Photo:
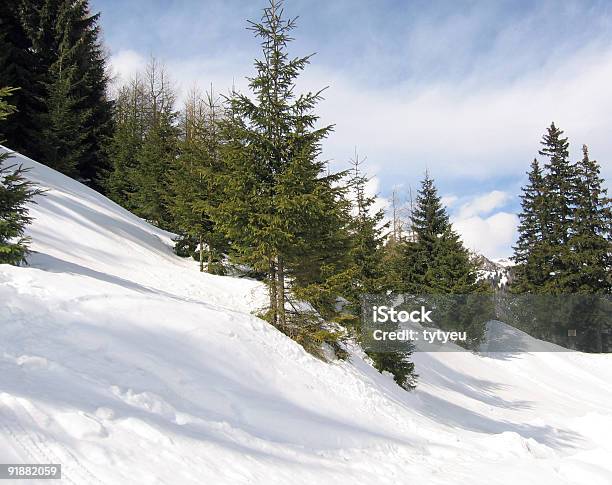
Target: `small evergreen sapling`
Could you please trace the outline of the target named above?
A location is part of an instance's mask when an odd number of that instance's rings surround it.
[[[17,265],[25,261],[28,250],[27,245],[30,238],[24,237],[25,227],[31,220],[28,214],[27,203],[31,201],[33,197],[41,192],[33,186],[34,185],[23,177],[27,170],[21,167],[9,166],[3,166],[10,154],[4,151],[0,156],[0,264],[10,264]],[[13,91],[8,88],[1,88],[0,93],[0,123],[15,109],[3,99]]]

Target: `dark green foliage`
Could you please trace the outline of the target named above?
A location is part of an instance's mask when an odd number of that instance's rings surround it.
[[[170,174],[171,197],[167,200],[169,209],[182,241],[191,241],[198,250],[197,256],[200,263],[200,271],[204,271],[205,265],[209,273],[223,273],[223,267],[219,262],[229,246],[223,234],[217,230],[211,216],[221,202],[223,194],[220,175],[224,169],[220,151],[221,143],[219,123],[223,116],[222,109],[211,91],[204,100],[194,92],[186,104],[182,122],[183,139],[180,144],[180,154]],[[177,250],[180,246],[177,242]]]
[[[353,211],[349,228],[350,244],[348,251],[349,263],[344,272],[338,276],[343,278],[344,286],[341,290],[342,296],[348,300],[340,319],[355,332],[358,338],[362,337],[361,321],[363,297],[372,294],[380,294],[386,290],[386,269],[384,265],[384,243],[390,223],[384,222],[385,216],[383,209],[375,210],[376,196],[366,194],[367,177],[361,171],[362,161],[356,153],[354,158],[351,162],[353,166],[350,182],[353,197]],[[384,352],[366,350],[367,355],[371,358],[376,369],[381,372],[385,371],[391,373],[398,385],[408,390],[415,388],[417,376],[414,370],[414,365],[410,360],[413,348],[407,345],[400,349],[395,350],[389,349]],[[346,318],[352,315],[354,318]]]
[[[138,168],[131,174],[135,190],[130,196],[129,204],[133,207],[136,214],[164,229],[172,229],[174,225],[172,219],[165,202],[169,192],[168,175],[174,163],[178,152],[177,141],[177,130],[168,117],[164,114],[155,123],[145,136],[142,146],[136,158]]]
[[[514,249],[514,260],[516,264],[512,291],[516,293],[533,292],[542,286],[549,276],[551,270],[548,266],[545,256],[544,240],[546,233],[546,228],[544,215],[545,191],[543,172],[537,160],[534,158],[528,176],[529,180],[521,196],[521,212],[519,216],[520,221],[518,229],[519,236]]]
[[[85,142],[86,136],[81,128],[88,118],[88,113],[77,109],[82,100],[76,98],[72,88],[74,84],[76,71],[75,67],[62,69],[59,73],[59,66],[55,65],[51,68],[50,72],[56,72],[52,82],[46,86],[46,112],[43,117],[41,134],[44,144],[40,158],[47,165],[73,178],[79,178],[79,168],[80,160],[90,148]]]
[[[396,383],[405,389],[410,390],[415,388],[418,376],[415,372],[415,364],[409,360],[410,352],[397,351],[377,352],[368,352],[368,356],[373,360],[375,368],[381,372],[385,371],[392,374]]]
[[[355,215],[353,219],[351,228],[352,240],[352,245],[349,252],[349,258],[356,267],[357,279],[357,286],[356,290],[360,293],[373,293],[381,291],[383,286],[384,269],[382,265],[383,244],[390,224],[384,222],[385,214],[383,209],[373,210],[376,197],[366,195],[366,184],[368,180],[361,172],[360,165],[361,163],[357,154],[352,162],[354,169],[352,174],[351,183],[354,192],[355,202]]]
[[[532,165],[528,185],[523,189],[521,221],[518,243],[515,247],[516,277],[512,288],[515,293],[529,293],[539,295],[558,295],[563,297],[563,303],[555,303],[555,310],[544,304],[533,305],[533,325],[536,335],[567,345],[567,329],[577,330],[576,346],[579,350],[602,352],[602,332],[609,323],[610,308],[605,299],[595,298],[589,302],[587,295],[609,295],[612,289],[611,273],[611,237],[612,223],[610,201],[603,186],[598,164],[589,157],[588,149],[584,145],[582,159],[574,164],[569,161],[567,138],[562,137],[563,132],[552,123],[544,136],[540,152],[547,160],[542,171],[536,160]],[[549,319],[551,312],[564,308],[557,320]]]
[[[11,132],[7,134],[9,145],[58,170],[98,189],[108,165],[104,146],[112,131],[111,118],[111,105],[106,93],[108,81],[105,71],[105,59],[99,36],[98,15],[90,14],[88,0],[45,0],[38,2],[24,0],[4,9],[2,13],[7,19],[6,33],[2,38],[7,51],[0,61],[6,68],[6,75],[22,90],[18,103],[19,116]]]
[[[0,155],[0,264],[10,264],[17,265],[26,261],[26,256],[28,252],[28,244],[30,239],[24,236],[25,226],[31,222],[26,205],[36,195],[40,193],[24,176],[27,171],[20,166],[3,166],[8,157],[5,153]]]
[[[607,197],[607,192],[603,185],[604,181],[600,176],[600,171],[598,163],[589,157],[588,149],[585,144],[583,148],[583,158],[576,164],[577,180],[577,185],[575,189],[575,202],[574,219],[571,229],[571,235],[568,244],[571,250],[566,263],[570,270],[564,283],[565,289],[579,293],[612,293],[612,216],[611,199]]]
[[[170,173],[176,165],[179,153],[180,131],[178,124],[179,113],[175,109],[175,95],[163,67],[155,59],[151,59],[146,69],[143,82],[136,78],[120,89],[114,113],[116,129],[110,144],[109,152],[112,169],[108,177],[106,187],[111,198],[141,217],[167,230],[178,229],[167,205],[173,196]]]
[[[0,264],[10,264],[17,265],[25,261],[28,250],[27,245],[30,239],[24,236],[25,227],[30,221],[26,205],[33,197],[41,192],[34,187],[32,183],[26,180],[24,176],[26,170],[21,167],[9,166],[3,166],[10,156],[9,152],[0,153]],[[8,104],[4,98],[14,91],[8,88],[0,88],[0,121],[4,121],[14,111],[14,107]]]
[[[106,181],[106,191],[109,197],[119,204],[131,210],[136,209],[130,205],[130,197],[136,190],[133,178],[138,166],[137,157],[142,147],[144,138],[147,128],[146,115],[148,111],[144,84],[137,78],[132,80],[126,85],[121,87],[118,92],[114,107],[113,118],[115,129],[109,144],[108,154],[111,168]]]
[[[401,291],[415,294],[436,293],[467,294],[480,291],[484,288],[477,281],[476,269],[460,239],[453,229],[446,211],[432,179],[426,174],[416,198],[416,204],[411,217],[414,239],[403,244],[403,259],[404,265],[401,275]]]
[[[548,293],[555,294],[563,293],[565,289],[565,281],[572,271],[568,264],[571,250],[568,242],[571,236],[571,228],[575,217],[574,210],[576,199],[577,173],[574,165],[569,161],[568,142],[567,138],[562,136],[563,132],[552,123],[543,137],[539,154],[547,158],[544,167],[545,172],[544,183],[545,198],[543,198],[542,217],[545,229],[543,236],[542,250],[544,254],[544,267],[548,274],[542,290]]]
[[[257,271],[266,272],[269,289],[268,319],[282,331],[299,340],[309,349],[303,338],[311,339],[316,347],[319,343],[319,324],[312,327],[300,324],[300,312],[287,312],[289,275],[294,275],[291,285],[305,287],[313,280],[313,274],[324,269],[320,257],[331,228],[324,222],[330,214],[337,214],[337,191],[332,185],[338,177],[324,175],[325,163],[319,159],[321,143],[332,127],[316,128],[318,118],[313,111],[321,97],[321,92],[295,95],[295,80],[310,61],[310,56],[290,59],[286,48],[296,21],[284,19],[280,1],[271,1],[260,23],[251,23],[251,29],[262,41],[263,58],[255,61],[256,75],[248,81],[252,97],[234,92],[229,100],[228,115],[221,125],[223,140],[222,155],[226,170],[223,175],[224,194],[213,214],[213,220],[231,242],[233,259],[247,264]],[[323,242],[318,237],[325,232]],[[315,268],[306,268],[314,262]]]
[[[21,17],[20,1],[6,1],[0,3],[0,86],[14,86],[19,88],[12,96],[11,102],[16,108],[16,112],[12,115],[10,124],[3,127],[2,131],[7,145],[12,149],[29,157],[36,158],[40,152],[40,117],[44,107],[41,101],[42,93],[42,85],[39,81],[42,70],[32,49],[32,44],[23,27]]]
[[[7,118],[11,115],[15,113],[16,109],[14,105],[10,104],[5,98],[14,95],[16,89],[7,87],[0,87],[0,127],[2,131],[0,131],[0,136],[3,136],[3,134],[8,128],[5,122]],[[4,141],[3,138],[0,140]]]
[[[468,348],[476,349],[484,336],[486,320],[477,317],[487,312],[488,299],[483,297],[469,298],[471,294],[484,295],[490,291],[485,282],[478,282],[476,268],[460,238],[453,229],[446,211],[432,179],[427,172],[421,185],[411,217],[413,238],[395,243],[388,248],[389,253],[387,259],[390,263],[390,267],[392,290],[413,295],[465,295],[465,300],[461,304],[461,310],[449,308],[447,313],[455,318],[442,318],[437,323],[448,330],[466,331],[469,339]],[[449,299],[454,304],[458,303],[456,299]]]

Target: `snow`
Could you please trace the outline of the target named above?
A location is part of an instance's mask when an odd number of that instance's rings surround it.
[[[514,266],[516,264],[509,258],[496,258],[491,261],[500,266],[509,268]]]
[[[521,352],[521,346],[504,353],[475,354],[463,352],[414,354],[421,383],[412,394],[399,389],[388,375],[378,374],[355,347],[350,362],[323,363],[306,353],[298,345],[252,314],[265,299],[265,287],[252,280],[199,274],[196,263],[173,255],[170,234],[151,226],[95,192],[27,158],[17,160],[32,169],[29,176],[49,191],[30,210],[34,220],[28,231],[33,241],[29,268],[0,265],[0,463],[62,463],[63,483],[81,485],[203,484],[461,484],[612,484],[612,356],[562,352]],[[508,328],[496,327],[504,339],[514,338]],[[531,337],[517,334],[521,342]]]

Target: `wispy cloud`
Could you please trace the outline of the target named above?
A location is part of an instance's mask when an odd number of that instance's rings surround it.
[[[287,13],[301,16],[290,53],[297,55],[319,52],[300,81],[300,89],[316,89],[329,85],[320,108],[323,123],[335,123],[335,130],[324,146],[325,157],[335,160],[337,168],[345,168],[355,145],[377,167],[368,173],[377,177],[382,198],[389,198],[393,186],[416,187],[427,167],[443,193],[456,195],[454,209],[468,203],[465,198],[486,192],[490,198],[477,203],[494,207],[484,213],[472,204],[454,215],[467,240],[476,241],[479,230],[465,229],[466,220],[497,242],[487,250],[506,244],[506,254],[510,249],[510,226],[517,203],[518,189],[546,127],[554,120],[570,138],[573,158],[577,158],[580,145],[587,143],[608,181],[612,176],[612,141],[609,114],[612,110],[612,4],[604,1],[503,1],[437,2],[385,0],[375,3],[357,0],[294,0],[286,4]],[[220,92],[233,85],[245,89],[244,76],[252,73],[252,59],[257,55],[258,44],[245,29],[247,18],[257,18],[264,3],[245,1],[125,2],[114,0],[94,0],[94,6],[102,11],[103,24],[111,50],[113,67],[123,74],[139,66],[152,53],[164,60],[178,87],[184,92],[197,85],[206,90],[212,82]],[[503,207],[497,198],[504,192]]]

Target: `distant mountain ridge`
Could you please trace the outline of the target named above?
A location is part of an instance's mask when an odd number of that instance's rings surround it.
[[[489,281],[494,288],[502,290],[506,289],[513,280],[514,274],[514,262],[507,258],[501,258],[493,260],[481,254],[473,252],[470,252],[470,259],[474,262],[478,269],[478,279]]]

